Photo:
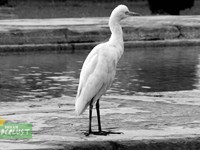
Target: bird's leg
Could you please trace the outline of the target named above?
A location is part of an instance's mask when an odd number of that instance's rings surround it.
[[[94,105],[90,104],[89,117],[89,135],[92,131],[92,112],[93,106]]]
[[[103,132],[101,128],[100,113],[100,109],[99,100],[97,100],[96,107],[97,114],[98,126],[98,130],[100,131],[92,131],[92,125],[91,127],[92,123],[92,108],[93,110],[92,100],[89,106],[89,128],[88,132],[87,132],[83,133],[86,135],[84,136],[89,136],[90,134],[99,135],[103,135],[105,136],[111,134],[123,134],[120,132],[104,131]]]
[[[85,136],[89,136],[92,132],[92,110],[93,108],[92,99],[89,106],[89,128],[88,132],[83,133],[85,134]]]
[[[99,98],[96,103],[97,118],[98,122],[98,130],[100,131],[96,132],[91,132],[95,135],[104,135],[105,136],[111,134],[123,134],[121,132],[117,132],[107,131],[102,131],[101,127],[100,112]]]
[[[89,106],[89,128],[88,132],[84,133],[85,135],[86,136],[90,136],[88,135],[92,133],[92,108],[93,110],[92,100]]]
[[[97,119],[98,121],[98,132],[93,132],[94,135],[105,135],[105,136],[109,134],[110,134],[110,132],[104,131],[102,131],[101,126],[100,113],[100,111],[99,98],[96,103]]]
[[[101,126],[100,115],[100,111],[99,107],[100,109],[99,105],[100,107],[99,102],[99,98],[96,103],[96,107],[97,115],[98,123],[98,127],[99,133],[102,131]]]

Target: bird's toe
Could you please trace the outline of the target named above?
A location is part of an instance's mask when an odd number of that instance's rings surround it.
[[[83,132],[83,133],[85,136],[89,136],[92,132],[85,131],[87,132]]]

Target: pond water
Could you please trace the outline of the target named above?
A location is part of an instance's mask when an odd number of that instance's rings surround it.
[[[131,95],[137,92],[146,92],[169,91],[191,90],[198,89],[200,90],[200,47],[168,47],[166,48],[161,47],[157,48],[149,48],[127,49],[121,59],[118,65],[116,77],[112,86],[106,94],[125,95]],[[41,54],[19,55],[0,56],[0,101],[24,101],[29,100],[29,101],[49,99],[56,97],[61,97],[62,95],[75,96],[78,84],[79,74],[83,63],[88,53],[66,54],[58,54],[52,53],[50,54]]]

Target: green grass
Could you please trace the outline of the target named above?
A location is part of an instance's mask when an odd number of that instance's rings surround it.
[[[128,6],[130,10],[140,13],[143,15],[151,15],[151,13],[148,7],[148,5],[146,1],[140,1],[132,2],[129,0],[120,0],[113,2],[107,2],[103,1],[99,2],[98,0],[94,1],[78,0],[57,1],[55,2],[51,0],[47,1],[28,0],[14,1],[14,0],[9,3],[14,6],[12,10],[11,8],[9,13],[15,14],[16,18],[23,18],[21,19],[28,18],[57,18],[90,17],[108,17],[113,9],[114,8],[118,5],[120,4],[124,4]],[[196,1],[194,6],[191,10],[187,9],[188,10],[181,11],[181,15],[199,15],[200,13],[200,1]]]

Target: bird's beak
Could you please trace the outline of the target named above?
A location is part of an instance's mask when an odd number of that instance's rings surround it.
[[[132,16],[140,16],[140,14],[133,12],[129,11],[125,13],[127,14],[125,15]]]

